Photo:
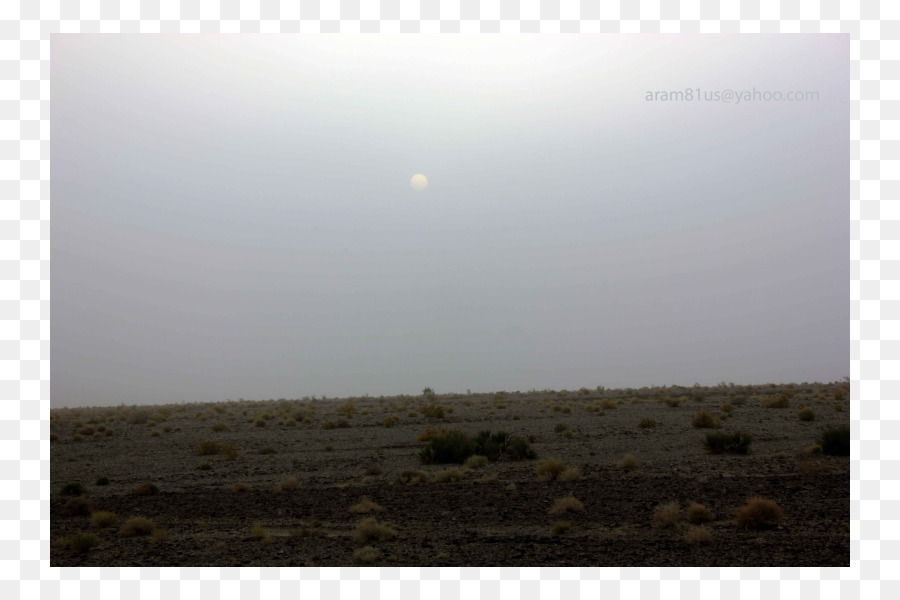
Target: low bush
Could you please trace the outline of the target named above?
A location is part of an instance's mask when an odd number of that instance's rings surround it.
[[[96,480],[95,485],[100,486],[102,486],[109,485],[110,481],[108,477],[102,476]]]
[[[385,418],[382,423],[384,427],[389,428],[391,428],[395,426],[399,419],[395,416],[391,416],[386,418]]]
[[[564,514],[572,512],[584,512],[584,507],[582,502],[573,496],[570,496],[562,498],[556,500],[549,510],[549,514]]]
[[[374,512],[380,512],[385,509],[370,499],[366,496],[362,496],[357,504],[350,507],[349,511],[353,513],[364,514]]]
[[[421,470],[403,470],[398,477],[398,482],[409,485],[426,482],[428,479],[428,473]]]
[[[488,461],[487,457],[480,455],[472,455],[465,461],[464,466],[470,469],[478,469],[483,467],[487,465]]]
[[[475,454],[486,456],[489,461],[508,460],[522,460],[535,458],[536,454],[530,446],[528,441],[522,438],[511,436],[503,431],[494,432],[482,431],[475,436]]]
[[[65,485],[60,491],[60,495],[65,496],[79,496],[85,494],[85,489],[84,485],[78,482],[72,482]]]
[[[580,471],[577,467],[567,467],[558,475],[557,480],[560,481],[579,481],[583,479],[582,475]]]
[[[69,544],[73,551],[80,554],[85,554],[93,547],[99,543],[99,539],[93,534],[85,532],[79,532],[71,537]]]
[[[801,407],[798,412],[798,418],[802,421],[812,421],[816,418],[813,409],[810,407]]]
[[[430,438],[427,446],[420,451],[419,456],[423,464],[464,463],[466,459],[476,453],[476,445],[474,440],[461,431],[453,430]]]
[[[639,466],[639,463],[636,457],[632,454],[628,453],[623,458],[618,464],[618,467],[626,470],[633,469]]]
[[[557,536],[561,535],[570,531],[572,527],[572,523],[568,521],[557,521],[552,528],[552,535]]]
[[[266,544],[271,542],[271,532],[265,527],[258,523],[257,523],[252,526],[251,532],[252,536],[258,540],[262,543]]]
[[[788,408],[789,406],[792,395],[785,392],[783,392],[776,395],[772,395],[761,398],[764,405],[768,408]]]
[[[100,528],[111,526],[117,521],[117,516],[115,513],[107,511],[96,511],[91,514],[91,522],[93,526]]]
[[[718,428],[720,425],[713,414],[706,410],[696,410],[692,418],[691,423],[694,428]]]
[[[222,422],[218,422],[212,426],[211,429],[213,432],[217,432],[228,431],[229,429],[227,425]]]
[[[419,411],[427,418],[434,419],[444,419],[447,412],[447,408],[438,404],[432,404],[428,405],[423,405],[419,407]]]
[[[570,467],[564,463],[552,458],[547,458],[537,465],[535,470],[538,481],[548,481],[557,480],[564,471]]]
[[[205,439],[198,443],[195,449],[195,453],[199,455],[213,455],[221,453],[221,444],[215,440]]]
[[[119,535],[122,537],[129,537],[149,535],[156,529],[155,523],[150,519],[143,517],[132,517],[122,525],[119,531]]]
[[[299,481],[294,477],[287,477],[282,479],[277,486],[277,491],[292,491],[297,489],[299,485]]]
[[[671,502],[658,506],[654,514],[653,521],[653,529],[672,529],[677,527],[680,519],[680,506],[678,502]]]
[[[645,429],[650,428],[655,428],[657,424],[655,420],[648,418],[643,418],[637,427]]]
[[[244,482],[236,482],[232,487],[233,492],[245,492],[250,490],[250,486]]]
[[[748,454],[750,445],[753,437],[749,434],[739,432],[731,433],[730,432],[707,432],[703,441],[707,452],[714,454],[723,454],[727,453],[736,454]]]
[[[138,496],[144,496],[155,495],[159,493],[159,489],[154,483],[147,483],[141,484],[134,488],[131,494]]]
[[[738,526],[745,529],[758,529],[772,527],[780,523],[783,518],[783,511],[774,501],[758,497],[748,500],[747,504],[736,511],[735,519]]]
[[[90,506],[86,499],[82,497],[75,497],[67,501],[63,506],[61,510],[64,516],[83,516],[91,514]]]
[[[849,426],[841,426],[839,427],[832,427],[823,431],[819,439],[819,443],[825,455],[840,456],[850,456],[850,441],[851,439]]]
[[[715,519],[715,515],[703,505],[695,502],[691,502],[686,511],[686,520],[690,523],[697,525],[712,521]]]
[[[353,556],[353,561],[358,564],[365,565],[370,565],[376,562],[380,555],[380,551],[372,546],[365,546],[354,551]]]
[[[428,426],[424,431],[417,436],[416,441],[428,441],[432,438],[437,436],[446,434],[449,430],[435,426]]]
[[[364,544],[370,540],[375,539],[382,541],[391,539],[396,536],[396,531],[392,524],[386,522],[380,523],[372,516],[358,523],[354,531],[353,538],[354,542],[358,544]]]
[[[694,546],[711,542],[711,535],[708,529],[702,525],[690,525],[684,539],[685,543],[691,546]]]
[[[450,469],[436,473],[431,482],[435,483],[456,482],[464,478],[464,473],[459,469]]]

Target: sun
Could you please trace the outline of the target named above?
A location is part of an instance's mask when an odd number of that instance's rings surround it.
[[[410,181],[410,185],[414,190],[418,191],[422,191],[426,189],[428,185],[428,180],[426,176],[422,174],[416,174],[411,177]]]

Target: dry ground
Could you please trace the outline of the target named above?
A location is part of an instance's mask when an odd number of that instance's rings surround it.
[[[53,410],[51,416],[51,563],[55,566],[203,566],[293,566],[348,565],[373,558],[353,553],[366,544],[377,549],[374,565],[557,565],[602,566],[849,565],[849,457],[802,454],[827,426],[849,426],[848,384],[819,384],[562,391],[328,400],[316,399]],[[464,431],[501,430],[532,440],[536,460],[495,462],[477,469],[464,469],[461,481],[400,483],[402,471],[425,470],[429,477],[459,465],[421,465],[417,453],[426,444],[415,439],[429,425]],[[692,417],[699,408],[725,418],[720,431],[741,431],[754,435],[750,455],[707,455],[701,441],[708,430],[692,427]],[[739,529],[734,520],[735,510],[757,495],[775,501],[785,513],[780,525],[764,529]],[[692,545],[686,541],[685,509],[690,502],[702,503],[715,514],[708,542]],[[548,456],[578,468],[583,478],[572,481],[537,481],[535,467]],[[395,529],[394,538],[361,542],[353,538],[357,522],[371,515]],[[109,511],[118,515],[114,525],[99,528],[62,488],[80,482],[90,511]],[[156,536],[121,537],[118,529],[134,515],[151,518],[158,529]],[[682,507],[682,519],[670,529],[653,528],[656,507],[675,501]],[[238,456],[196,454],[199,441],[206,439],[234,446]],[[548,513],[555,500],[570,495],[580,500],[585,510],[561,515]],[[787,408],[767,408],[762,400],[785,390],[795,393]],[[349,511],[365,495],[385,510],[368,515]],[[419,407],[436,403],[453,410],[443,417],[424,417]],[[628,470],[617,467],[626,452],[635,455],[639,466]],[[82,531],[96,536],[87,549],[71,540]],[[816,417],[811,422],[797,418],[800,406],[811,406]],[[134,495],[135,487],[151,482],[159,493]],[[296,478],[295,489],[276,489],[280,481]],[[643,418],[655,420],[655,427],[638,427]],[[387,428],[383,421],[393,415],[397,424]],[[325,426],[345,418],[347,427]],[[571,528],[553,527],[558,521],[569,521]],[[721,409],[725,402],[734,405],[730,415]],[[233,491],[239,481],[250,489]]]

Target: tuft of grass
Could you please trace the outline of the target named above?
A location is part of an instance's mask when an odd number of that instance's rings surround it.
[[[762,397],[761,400],[767,408],[787,408],[789,407],[792,394],[784,392],[774,395]]]
[[[450,469],[436,473],[432,480],[432,483],[456,482],[464,478],[464,473],[459,469]]]
[[[564,463],[552,458],[547,458],[537,465],[535,470],[538,481],[550,481],[557,480],[562,473],[569,467]]]
[[[195,449],[196,454],[205,456],[219,454],[222,448],[220,443],[214,440],[204,439],[198,443]]]
[[[487,457],[480,455],[472,455],[464,462],[464,467],[471,469],[478,469],[483,467],[487,465],[488,461]]]
[[[216,422],[211,428],[212,432],[217,432],[228,431],[229,429],[227,425],[225,423],[221,422]]]
[[[271,532],[265,527],[258,523],[253,525],[251,531],[251,535],[259,541],[264,544],[270,543],[272,539],[271,536]]]
[[[624,455],[623,459],[619,462],[617,466],[622,469],[628,470],[633,469],[639,466],[639,463],[637,459],[633,454],[628,453]]]
[[[370,517],[359,522],[354,530],[353,537],[354,542],[358,544],[364,544],[370,540],[375,539],[382,541],[391,539],[396,536],[396,529],[389,523],[385,522],[379,523],[374,517]]]
[[[74,552],[81,554],[85,554],[93,547],[99,543],[99,539],[93,534],[85,532],[79,532],[71,537],[69,541],[69,545]]]
[[[404,470],[399,474],[398,481],[401,483],[409,485],[426,482],[428,479],[428,473],[421,470]]]
[[[639,423],[638,427],[644,429],[651,428],[655,428],[657,424],[655,420],[648,418],[643,418]]]
[[[382,423],[385,428],[391,428],[395,426],[398,421],[398,419],[394,414],[384,419]]]
[[[169,536],[168,532],[165,530],[157,528],[152,531],[151,536],[151,541],[155,543],[162,543],[167,541]]]
[[[849,426],[841,426],[839,427],[831,427],[823,431],[819,439],[819,443],[825,455],[840,456],[850,456],[850,441],[851,439]]]
[[[159,488],[155,484],[147,482],[139,485],[132,490],[132,494],[138,496],[144,496],[155,495],[159,493]]]
[[[156,529],[156,525],[151,519],[144,517],[132,517],[125,522],[121,527],[118,534],[122,537],[131,537],[149,535]]]
[[[236,447],[232,444],[223,444],[221,447],[221,453],[226,461],[244,460],[242,456],[237,453]]]
[[[564,514],[572,512],[584,512],[584,507],[582,502],[573,496],[570,496],[562,498],[556,500],[549,510],[549,514]]]
[[[286,477],[281,480],[277,486],[277,491],[292,491],[297,489],[299,485],[299,481],[294,477]]]
[[[721,411],[725,413],[730,413],[734,411],[735,407],[733,404],[729,403],[723,403],[721,407]]]
[[[568,521],[557,521],[552,528],[552,536],[558,536],[564,534],[570,531],[572,527],[572,523]]]
[[[708,529],[702,525],[690,525],[684,539],[685,543],[691,546],[695,546],[711,542],[711,535]]]
[[[111,526],[119,519],[115,513],[107,511],[94,511],[90,516],[92,525],[95,527],[102,528]]]
[[[686,511],[686,520],[690,523],[698,525],[715,520],[715,515],[707,508],[703,505],[695,502],[691,502]]]
[[[201,464],[198,468],[200,470],[210,470],[212,467],[210,463],[206,462]]]
[[[730,433],[729,432],[707,432],[703,441],[707,453],[718,454],[730,453],[733,454],[748,454],[750,445],[752,441],[752,435],[739,432]]]
[[[654,514],[653,521],[653,529],[672,529],[677,527],[680,519],[680,506],[678,502],[671,502],[658,506]]]
[[[365,546],[354,551],[353,556],[353,561],[358,564],[365,565],[370,565],[376,562],[380,555],[380,551],[372,546]]]
[[[804,421],[813,421],[815,418],[815,413],[811,407],[801,407],[798,411],[798,416],[799,420]]]
[[[738,526],[745,529],[760,529],[774,526],[781,522],[784,516],[781,508],[773,501],[768,499],[756,497],[748,500],[747,504],[736,511],[735,520]]]
[[[557,480],[560,481],[579,481],[583,479],[583,477],[580,471],[577,467],[567,467],[558,475]]]
[[[427,427],[424,431],[417,436],[416,441],[428,441],[432,438],[438,436],[446,434],[448,430],[433,425]],[[415,413],[412,414],[415,416]]]
[[[720,425],[715,416],[710,411],[699,409],[693,414],[691,422],[692,426],[696,428],[718,428]]]
[[[373,512],[380,512],[385,509],[366,496],[362,496],[357,504],[350,507],[349,512],[360,514],[365,514]]]
[[[236,482],[232,487],[233,492],[245,492],[250,490],[249,484],[242,482]]]

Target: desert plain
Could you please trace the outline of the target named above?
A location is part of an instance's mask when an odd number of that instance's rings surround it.
[[[850,559],[850,386],[846,380],[830,383],[651,387],[478,393],[435,393],[382,397],[280,399],[54,409],[50,413],[51,474],[50,556],[52,566],[848,566]],[[490,447],[474,443],[483,430],[493,433]]]

